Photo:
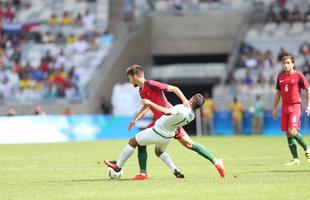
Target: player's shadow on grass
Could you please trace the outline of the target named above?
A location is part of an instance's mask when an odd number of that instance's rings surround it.
[[[132,179],[115,179],[115,180],[107,178],[102,178],[98,179],[82,179],[66,180],[54,180],[46,181],[51,183],[64,182],[95,182],[110,181],[129,181]]]

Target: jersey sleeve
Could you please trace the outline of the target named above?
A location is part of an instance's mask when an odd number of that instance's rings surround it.
[[[158,82],[159,81],[149,80],[148,81],[149,86],[155,88],[159,90],[167,91],[168,85],[169,84]]]
[[[301,88],[304,89],[308,88],[309,86],[309,84],[307,80],[303,74],[301,72],[300,74],[300,78],[299,83]]]
[[[279,75],[278,75],[276,83],[276,88],[277,90],[281,90],[279,82]]]

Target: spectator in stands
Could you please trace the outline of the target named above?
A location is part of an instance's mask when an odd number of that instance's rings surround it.
[[[245,66],[249,69],[253,69],[258,67],[259,65],[259,58],[258,60],[260,53],[256,50],[250,54],[249,55],[245,57]]]
[[[283,48],[285,47],[281,47],[278,54],[277,59],[278,62],[280,62],[282,57],[284,57],[282,56],[287,54],[287,53],[285,49]]]
[[[215,106],[214,102],[210,96],[209,93],[206,92],[204,95],[205,99],[206,99],[205,102],[201,108],[202,112],[203,126],[203,133],[209,135],[213,133],[213,118],[215,110]]]
[[[260,57],[262,57],[262,61],[261,66],[262,64],[263,69],[269,69],[274,67],[274,62],[272,52],[269,50],[268,50]]]
[[[308,8],[304,15],[304,21],[305,23],[310,22],[310,5],[309,3]]]
[[[28,78],[26,74],[23,73],[20,78],[19,83],[19,87],[21,91],[31,88],[31,82]]]
[[[232,119],[232,123],[235,135],[240,135],[242,132],[243,114],[244,110],[243,105],[240,101],[239,103],[237,97],[234,97],[231,105]]]
[[[52,61],[53,57],[50,52],[51,51],[47,50],[43,58],[45,62],[49,63],[50,62]]]
[[[7,20],[12,21],[15,16],[15,13],[13,12],[11,4],[7,3],[9,4],[6,4],[5,13],[4,11],[4,16]]]
[[[303,21],[303,17],[297,5],[295,5],[294,9],[290,15],[290,22],[301,22]]]
[[[81,54],[87,51],[89,47],[89,45],[86,41],[84,36],[81,36],[79,40],[78,41],[74,43],[74,48],[75,52]]]
[[[272,22],[279,23],[283,20],[281,16],[281,15],[276,12],[271,8],[268,12],[267,15],[267,20],[265,21],[270,22]]]
[[[59,32],[56,37],[55,42],[56,44],[63,45],[66,43],[66,39],[63,34],[62,32]]]
[[[49,63],[45,60],[47,59],[42,58],[40,64],[39,68],[42,72],[47,73],[49,69]]]
[[[240,45],[239,49],[239,53],[244,54],[249,54],[253,52],[254,51],[254,47],[244,41],[242,41],[242,43]]]
[[[57,85],[56,93],[56,97],[63,98],[67,97],[66,96],[66,90],[64,84],[60,84],[62,85]]]
[[[64,54],[63,48],[56,57],[56,65],[59,66],[66,66],[67,62],[67,60]]]
[[[16,60],[20,61],[21,57],[21,47],[19,46],[15,47],[14,46],[14,51],[12,55],[10,56],[10,60],[12,60],[16,61]]]
[[[6,111],[6,114],[4,115],[9,116],[16,116],[17,115],[16,111],[13,106],[9,106]]]
[[[86,31],[92,31],[94,29],[95,25],[95,17],[91,14],[89,10],[87,10],[85,14],[82,18],[82,20],[83,26]]]
[[[66,42],[68,43],[66,44],[73,44],[77,42],[78,40],[78,39],[74,34],[70,34],[69,37],[68,37]]]
[[[227,85],[235,85],[237,82],[236,77],[235,79],[234,72],[232,71],[228,73],[225,83]]]
[[[60,22],[62,24],[60,25],[68,26],[66,25],[71,25],[72,23],[72,18],[69,16],[67,11],[65,11],[64,10],[63,15]]]
[[[280,15],[282,23],[283,22],[289,22],[291,19],[291,15],[289,11],[286,7],[282,7],[280,11]]]
[[[262,85],[266,83],[266,81],[262,73],[259,73],[258,77],[257,78],[257,83],[258,85]]]
[[[251,87],[253,85],[253,81],[254,82],[252,77],[249,71],[246,73],[246,75],[243,82],[246,86]]]
[[[55,41],[55,36],[49,31],[48,30],[44,36],[43,34],[42,41],[45,43],[54,43]]]
[[[82,14],[80,13],[79,12],[73,22],[74,25],[77,26],[82,26],[83,25],[82,18]]]
[[[305,59],[305,62],[299,67],[303,74],[309,79],[310,77],[310,61],[307,59]]]
[[[305,59],[310,60],[310,43],[309,45],[308,41],[304,41],[301,45],[299,49],[299,53],[303,55],[305,58]]]
[[[46,114],[42,107],[40,106],[35,106],[33,109],[33,115],[45,115]]]
[[[251,111],[253,112],[252,125],[252,134],[257,135],[262,133],[263,124],[264,112],[264,106],[262,101],[260,95],[256,95],[256,98],[251,107]]]
[[[55,26],[59,23],[58,22],[57,18],[55,14],[52,14],[52,15],[48,21],[48,24],[51,26]]]
[[[78,83],[80,78],[79,77],[79,76],[75,71],[76,68],[74,66],[72,67],[71,68],[68,73],[68,79],[70,83],[71,87],[76,88],[78,88]]]
[[[13,66],[12,71],[13,73],[20,74],[22,70],[23,67],[22,66],[19,60],[17,59],[16,59]]]

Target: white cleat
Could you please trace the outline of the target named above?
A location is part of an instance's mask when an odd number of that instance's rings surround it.
[[[288,163],[285,164],[285,166],[289,166],[300,165],[300,163],[299,159],[294,159]]]

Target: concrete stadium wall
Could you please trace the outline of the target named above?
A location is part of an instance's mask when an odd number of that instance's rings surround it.
[[[203,15],[195,16],[152,16],[151,24],[152,30],[152,36],[151,38],[152,42],[151,51],[152,55],[175,55],[216,54],[228,53],[232,50],[235,40],[239,36],[241,27],[243,26],[246,21],[246,15],[223,15],[217,14],[219,15],[201,16]]]

